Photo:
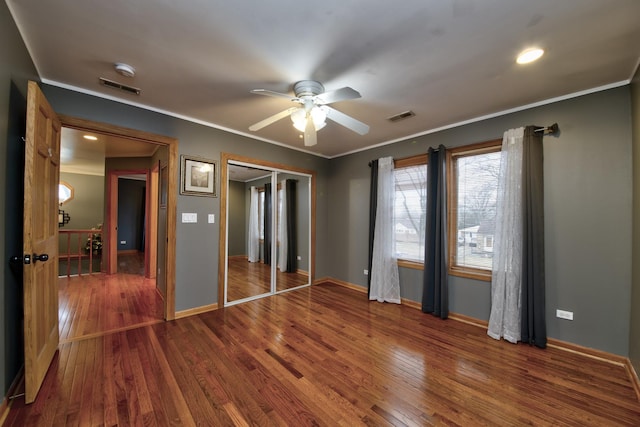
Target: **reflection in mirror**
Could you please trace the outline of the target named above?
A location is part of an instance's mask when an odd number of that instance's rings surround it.
[[[276,284],[276,291],[282,291],[309,284],[309,220],[310,216],[309,207],[310,177],[295,174],[279,172],[277,176],[277,228],[276,232],[277,238],[276,253],[277,261]]]
[[[241,302],[272,294],[310,285],[312,280],[311,238],[312,222],[311,210],[312,202],[312,175],[301,172],[272,168],[266,165],[228,159],[226,166],[227,175],[226,192],[226,272],[224,294],[225,305]]]
[[[270,203],[265,196],[271,187],[272,172],[267,170],[245,166],[228,164],[228,190],[227,195],[228,217],[228,241],[226,302],[233,302],[262,295],[271,293],[271,263],[269,246],[271,225],[266,225],[273,219],[269,212]]]

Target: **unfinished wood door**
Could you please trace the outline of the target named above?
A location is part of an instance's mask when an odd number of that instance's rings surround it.
[[[57,349],[59,339],[58,322],[58,291],[57,287],[58,265],[58,192],[60,148],[60,121],[35,82],[28,82],[27,119],[24,180],[24,227],[23,231],[24,305],[25,384],[25,399],[28,404],[34,401]]]

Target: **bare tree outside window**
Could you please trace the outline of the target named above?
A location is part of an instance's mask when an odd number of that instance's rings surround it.
[[[500,166],[500,151],[475,155],[469,155],[455,159],[457,202],[457,247],[455,260],[457,265],[490,270],[492,266],[493,246],[493,238],[495,223],[498,177]]]
[[[426,213],[427,181],[427,164],[418,165],[399,168],[394,170],[395,182],[395,191],[394,222],[396,242],[396,254],[399,259],[420,262],[424,261],[424,248]]]

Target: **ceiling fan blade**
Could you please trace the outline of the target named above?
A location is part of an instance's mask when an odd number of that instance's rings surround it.
[[[249,131],[257,131],[269,125],[290,115],[290,114],[299,107],[292,107],[287,109],[256,123],[249,127]]]
[[[284,98],[288,99],[292,101],[296,101],[300,100],[297,97],[282,93],[276,92],[270,90],[264,89],[255,89],[250,91],[252,92],[250,93],[256,94],[273,97]]]
[[[333,91],[325,92],[316,96],[315,95],[316,104],[323,105],[341,101],[360,98],[361,96],[359,92],[349,87],[344,87]]]
[[[312,118],[308,113],[307,117],[304,135],[304,146],[313,146],[317,144],[317,133]]]
[[[333,108],[328,106],[324,106],[327,111],[327,118],[361,135],[366,135],[369,131],[369,126],[364,123],[357,120]]]

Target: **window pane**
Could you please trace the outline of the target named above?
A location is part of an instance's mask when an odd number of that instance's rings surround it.
[[[423,262],[424,256],[425,218],[427,190],[426,186],[427,172],[427,164],[394,169],[394,174],[396,186],[394,217],[397,258],[408,260]]]
[[[500,163],[500,152],[493,152],[484,154],[461,157],[456,160],[457,205],[457,247],[455,264],[459,266],[479,268],[491,270],[493,253],[493,238],[495,226],[497,186]]]

